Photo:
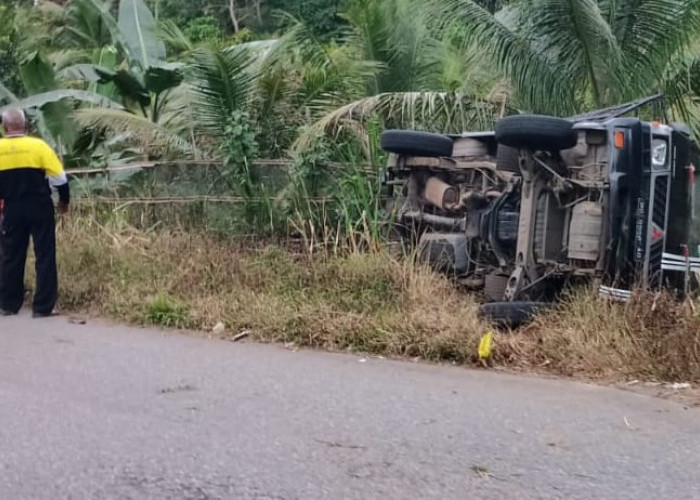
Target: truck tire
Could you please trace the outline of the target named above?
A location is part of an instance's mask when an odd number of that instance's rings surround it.
[[[515,328],[523,325],[530,321],[535,315],[547,308],[549,304],[538,302],[494,302],[481,305],[480,310],[479,309],[480,317],[497,325],[511,328]]]
[[[498,170],[502,171],[518,173],[520,172],[520,164],[519,149],[507,146],[503,144],[498,144],[497,151],[496,166]]]
[[[562,119],[548,116],[526,115],[517,115],[503,118],[495,126],[495,136],[498,143],[514,148],[520,149],[558,151],[572,148],[577,144],[578,138],[576,131],[572,127],[572,123]]]
[[[381,137],[381,148],[385,151],[404,156],[437,157],[452,157],[454,144],[452,139],[444,135],[431,133],[399,130],[390,130],[384,132]]]

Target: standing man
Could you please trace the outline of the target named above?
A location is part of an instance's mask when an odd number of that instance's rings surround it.
[[[36,287],[33,305],[33,316],[41,318],[53,315],[58,286],[56,256],[55,223],[54,209],[50,186],[55,187],[59,195],[59,209],[62,214],[67,213],[70,200],[68,180],[60,160],[50,146],[42,140],[28,136],[25,114],[19,109],[8,109],[1,116],[5,137],[0,139],[0,197],[3,201],[4,215],[0,232],[2,263],[0,267],[0,315],[17,315],[24,301],[24,274],[30,235],[33,241],[36,260]]]

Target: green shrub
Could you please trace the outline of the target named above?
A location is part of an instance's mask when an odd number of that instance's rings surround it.
[[[186,307],[173,298],[163,294],[159,294],[146,305],[145,316],[145,321],[150,324],[170,328],[186,328],[189,323],[189,313]]]

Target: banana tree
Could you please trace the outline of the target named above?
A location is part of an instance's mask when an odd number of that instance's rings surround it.
[[[25,109],[42,111],[36,117],[46,138],[70,155],[72,146],[87,128],[99,135],[107,131],[116,136],[126,132],[142,140],[149,137],[158,142],[181,146],[186,143],[173,136],[180,132],[182,127],[182,92],[174,92],[183,82],[181,66],[167,62],[164,43],[157,38],[157,25],[151,13],[142,0],[124,0],[120,2],[118,20],[113,17],[110,10],[112,2],[100,0],[77,0],[73,8],[79,8],[77,18],[86,21],[68,30],[74,38],[101,43],[107,40],[107,32],[113,44],[94,50],[93,61],[98,64],[79,64],[63,68],[57,73],[41,54],[34,53],[26,57],[22,67],[22,75],[29,98],[22,101],[4,91],[0,99]],[[74,107],[65,102],[68,98],[85,104],[74,112]],[[92,26],[99,21],[99,27]]]
[[[129,134],[147,145],[149,142],[173,146],[177,149],[190,149],[189,142],[181,139],[182,133],[187,131],[185,118],[187,114],[183,83],[183,65],[167,62],[166,46],[158,36],[158,24],[143,0],[123,0],[119,3],[118,18],[114,18],[109,8],[110,3],[99,0],[81,0],[91,4],[92,8],[99,13],[103,25],[109,32],[118,53],[115,64],[107,65],[98,64],[73,66],[65,69],[64,74],[87,82],[101,92],[120,102],[124,109],[83,108],[75,114],[82,125],[108,131],[115,135]]]
[[[21,76],[27,97],[19,98],[6,87],[0,84],[0,112],[11,107],[23,109],[33,119],[39,133],[70,162],[77,152],[74,147],[81,131],[73,116],[74,107],[82,105],[99,106],[104,109],[121,110],[122,105],[94,91],[64,88],[61,81],[50,64],[40,54],[34,53],[26,56],[22,62],[20,69]]]

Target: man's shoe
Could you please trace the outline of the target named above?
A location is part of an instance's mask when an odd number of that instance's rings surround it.
[[[36,319],[45,318],[51,317],[60,315],[59,314],[59,313],[55,311],[47,312],[49,313],[38,312],[34,311],[36,312],[33,312],[32,317]]]
[[[18,314],[18,312],[2,309],[0,309],[0,316],[6,317],[9,316],[13,316]]]

